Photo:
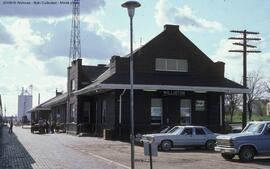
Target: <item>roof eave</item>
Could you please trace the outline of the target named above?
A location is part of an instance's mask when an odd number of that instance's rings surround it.
[[[96,91],[102,88],[101,87],[99,84],[91,84],[93,85],[86,86],[86,87],[79,90],[73,92],[73,94],[78,95],[83,95],[91,92]]]
[[[250,89],[244,88],[223,87],[219,87],[199,86],[186,86],[166,85],[154,85],[138,84],[134,84],[134,89],[141,90],[176,90],[191,91],[199,93],[214,92],[218,92],[230,94],[237,94],[250,93]],[[91,92],[102,89],[130,89],[130,85],[128,84],[98,84],[100,85],[91,86],[91,85],[84,88],[78,91],[74,92],[74,94],[79,95],[85,94],[89,92]]]

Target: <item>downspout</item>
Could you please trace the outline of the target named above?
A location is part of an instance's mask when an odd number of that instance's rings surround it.
[[[120,95],[119,98],[119,136],[121,136],[121,131],[122,117],[122,97],[125,93],[126,89],[124,89]]]

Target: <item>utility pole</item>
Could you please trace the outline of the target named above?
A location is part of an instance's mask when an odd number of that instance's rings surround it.
[[[258,32],[252,32],[245,30],[241,31],[237,30],[232,30],[229,32],[235,33],[239,33],[243,35],[242,37],[231,37],[228,39],[233,40],[240,40],[244,41],[242,43],[236,42],[232,44],[235,45],[242,46],[243,48],[243,50],[229,50],[229,52],[234,52],[243,53],[243,85],[246,89],[247,87],[247,53],[259,53],[262,51],[256,50],[247,50],[247,47],[254,48],[256,48],[256,46],[247,44],[247,41],[258,41],[262,39],[258,38],[250,38],[246,36],[249,35],[257,35],[260,33]],[[247,94],[245,93],[243,93],[243,104],[242,123],[242,128],[244,128],[246,126],[247,122]]]

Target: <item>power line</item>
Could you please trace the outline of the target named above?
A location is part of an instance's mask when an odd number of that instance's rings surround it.
[[[235,33],[239,33],[243,36],[241,37],[231,37],[228,39],[233,40],[242,40],[242,43],[236,42],[238,43],[233,43],[233,45],[243,46],[243,50],[229,50],[229,52],[234,52],[243,53],[243,85],[246,89],[247,87],[247,53],[261,53],[261,51],[259,50],[247,50],[248,46],[250,48],[256,48],[256,46],[247,44],[247,41],[257,41],[261,40],[261,38],[247,37],[247,35],[258,35],[259,33],[260,32],[255,32],[244,30],[232,30],[229,32]],[[243,95],[243,106],[242,121],[242,125],[243,129],[246,125],[247,123],[247,95],[245,92]]]

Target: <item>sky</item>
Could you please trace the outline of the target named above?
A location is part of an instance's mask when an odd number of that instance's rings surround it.
[[[58,0],[0,0],[0,93],[8,115],[17,115],[17,100],[22,88],[28,89],[32,84],[33,106],[37,106],[38,92],[41,96],[41,103],[54,96],[56,91],[66,91],[66,83],[67,67],[69,63],[69,50],[72,6],[68,4],[69,0],[62,0],[63,4]],[[242,71],[242,55],[238,53],[229,53],[228,49],[242,49],[232,44],[233,40],[227,40],[230,36],[240,36],[229,30],[245,30],[259,32],[260,41],[250,41],[249,44],[258,46],[256,50],[261,50],[262,54],[248,54],[248,72],[261,70],[264,80],[270,80],[270,17],[269,13],[270,5],[270,0],[199,0],[137,0],[141,3],[141,7],[136,9],[134,19],[134,49],[146,43],[163,31],[163,25],[168,24],[175,24],[180,26],[180,31],[184,34],[212,60],[225,62],[225,77],[240,83]],[[81,6],[81,30],[81,45],[83,64],[94,65],[108,63],[111,56],[116,55],[125,56],[129,51],[129,20],[126,9],[120,7],[124,0],[80,0]]]

